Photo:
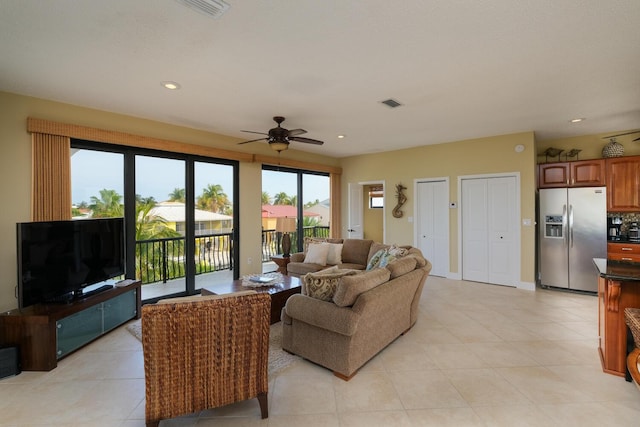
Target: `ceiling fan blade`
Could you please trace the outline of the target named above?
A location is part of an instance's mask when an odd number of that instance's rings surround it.
[[[241,130],[241,132],[251,133],[255,134],[268,135],[267,133],[261,132],[252,131],[246,130]]]
[[[307,133],[307,131],[303,129],[297,128],[299,129],[292,129],[288,131],[288,134],[290,137],[300,135]]]
[[[237,144],[239,145],[253,142],[265,140],[268,140],[268,138],[259,138],[257,139],[251,140],[240,142]]]
[[[635,130],[637,131],[633,131],[619,134],[610,136],[602,137],[602,139],[606,139],[613,138],[617,137],[622,136],[628,135],[636,133],[640,133],[640,130]]]
[[[289,137],[289,140],[294,141],[318,145],[322,145],[325,143],[322,141],[304,137]]]

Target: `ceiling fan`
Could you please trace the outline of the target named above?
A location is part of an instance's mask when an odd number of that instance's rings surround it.
[[[638,131],[633,131],[619,134],[610,136],[603,137],[602,139],[608,139],[615,138],[621,136],[629,135],[631,134],[640,133],[640,130],[636,130]],[[634,141],[640,141],[640,137],[633,140]]]
[[[280,126],[285,119],[283,116],[276,116],[272,118],[277,124],[278,126],[269,130],[268,133],[243,130],[243,132],[266,135],[266,137],[240,142],[239,144],[244,144],[257,141],[266,140],[272,149],[278,152],[280,152],[288,149],[290,141],[293,141],[318,145],[323,145],[323,141],[298,136],[307,133],[307,131],[303,129],[293,129],[289,130]]]

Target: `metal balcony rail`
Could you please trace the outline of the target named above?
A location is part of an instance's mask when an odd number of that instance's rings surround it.
[[[180,237],[171,238],[151,239],[136,242],[136,277],[140,279],[143,284],[156,283],[185,277],[185,237]],[[203,234],[195,237],[195,275],[233,269],[233,246],[232,233],[221,233],[217,234]],[[269,262],[273,256],[282,252],[280,248],[281,234],[273,230],[262,230],[262,262]],[[329,226],[311,226],[303,228],[304,237],[329,237]],[[292,252],[297,252],[297,232],[291,233]]]

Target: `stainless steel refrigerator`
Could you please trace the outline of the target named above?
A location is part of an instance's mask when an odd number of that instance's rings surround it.
[[[584,291],[597,292],[597,275],[592,258],[606,258],[607,254],[606,187],[584,187],[582,188],[539,189],[539,276],[541,285]]]

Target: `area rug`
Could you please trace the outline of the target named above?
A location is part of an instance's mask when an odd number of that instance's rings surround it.
[[[268,375],[271,377],[275,375],[296,361],[301,359],[300,357],[286,352],[282,349],[282,324],[279,322],[270,326],[269,359]],[[134,337],[141,341],[141,320],[136,320],[136,321],[127,325],[126,328]]]

